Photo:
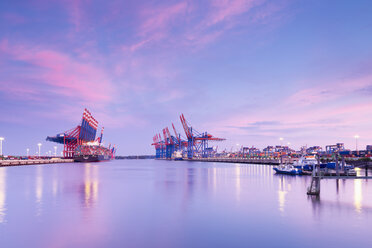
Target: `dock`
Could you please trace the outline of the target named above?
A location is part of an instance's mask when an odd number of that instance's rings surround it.
[[[34,165],[39,164],[45,164],[64,163],[70,163],[74,162],[73,159],[65,159],[59,158],[61,159],[41,159],[23,160],[0,160],[0,167],[11,166]]]
[[[260,158],[193,158],[191,159],[184,159],[182,160],[190,161],[209,162],[231,163],[236,163],[255,164],[259,164],[274,165],[278,165],[282,162],[281,161],[280,159]]]

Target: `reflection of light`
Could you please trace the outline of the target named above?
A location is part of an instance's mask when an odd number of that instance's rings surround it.
[[[58,182],[56,168],[58,167],[54,167],[53,170],[53,183],[52,188],[53,196],[55,197],[58,191]]]
[[[285,202],[285,196],[287,193],[288,192],[284,191],[279,190],[278,193],[279,206],[279,210],[282,212],[284,212]]]
[[[40,215],[41,213],[41,206],[43,191],[43,181],[42,168],[41,166],[37,166],[36,173],[37,173],[36,178],[36,186],[35,193],[36,197],[37,209],[37,215]]]
[[[213,185],[214,193],[216,193],[217,183],[217,168],[214,167],[213,170]]]
[[[43,190],[43,184],[42,167],[40,166],[37,167],[36,185],[36,198],[37,202],[41,202],[42,198]]]
[[[235,171],[236,177],[236,187],[237,201],[240,201],[240,191],[241,193],[240,186],[241,186],[240,183],[240,169],[239,165],[236,165]]]
[[[52,185],[53,189],[53,196],[56,196],[58,188],[58,183],[56,179],[54,179],[53,182],[53,187]]]
[[[85,205],[89,207],[89,206],[97,200],[98,194],[98,188],[97,171],[98,167],[96,166],[92,166],[88,164],[88,165],[85,166],[85,181],[84,185]],[[92,173],[92,171],[93,172],[93,176]],[[92,170],[93,167],[93,171]]]
[[[279,181],[278,199],[279,203],[279,208],[280,212],[284,212],[285,202],[285,197],[287,193],[287,191],[285,191],[284,187],[285,183],[285,179],[286,178],[282,177],[282,180]]]
[[[6,180],[5,182],[6,176],[6,170],[5,168],[1,168],[0,171],[0,223],[3,223],[5,220],[5,209],[6,191]]]
[[[354,204],[356,212],[360,213],[362,209],[362,184],[361,180],[354,180]]]

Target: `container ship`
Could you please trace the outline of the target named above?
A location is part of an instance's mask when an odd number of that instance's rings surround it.
[[[100,145],[95,142],[91,142],[83,145],[79,145],[76,149],[73,158],[75,162],[97,162],[111,160],[113,157],[113,152],[108,148],[104,147]]]
[[[72,158],[76,162],[95,162],[106,161],[114,159],[115,154],[116,150],[115,146],[111,147],[111,143],[108,148],[104,146],[102,142],[103,136],[103,132],[104,128],[102,127],[101,133],[100,137],[96,137],[97,130],[98,126],[98,122],[91,114],[87,109],[85,109],[82,118],[81,123],[76,127],[67,131],[60,133],[55,136],[48,136],[45,140],[58,143],[64,145],[63,154],[63,158]]]

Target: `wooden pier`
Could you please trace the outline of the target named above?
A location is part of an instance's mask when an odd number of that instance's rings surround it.
[[[64,163],[70,163],[74,162],[73,159],[64,159],[60,158],[58,159],[41,159],[23,160],[0,160],[0,167],[11,166],[32,165],[41,164],[45,164]]]
[[[365,176],[358,175],[355,171],[351,173],[350,171],[345,169],[346,161],[345,163],[345,158],[343,155],[342,158],[341,165],[339,165],[339,162],[337,158],[335,160],[335,170],[321,170],[320,167],[320,159],[318,155],[317,158],[318,162],[312,172],[312,178],[310,186],[308,187],[307,194],[310,195],[319,195],[320,193],[321,179],[356,179],[372,179],[372,176],[368,176],[368,169],[366,169],[366,173]]]

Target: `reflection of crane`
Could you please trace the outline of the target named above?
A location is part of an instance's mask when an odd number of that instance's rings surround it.
[[[209,157],[210,155],[210,150],[212,149],[208,149],[208,141],[222,141],[226,139],[215,137],[207,132],[201,133],[198,132],[194,129],[192,127],[186,120],[183,114],[181,114],[180,119],[184,129],[187,139],[187,150],[188,158],[193,158],[195,151],[199,156],[200,152],[202,157]]]

